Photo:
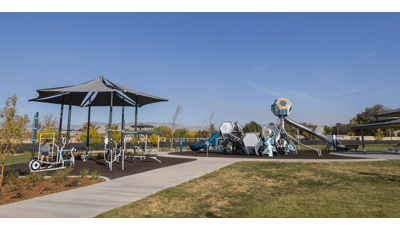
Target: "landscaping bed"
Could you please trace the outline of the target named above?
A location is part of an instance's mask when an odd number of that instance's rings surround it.
[[[115,179],[121,177],[135,174],[147,171],[170,166],[188,162],[196,160],[194,159],[179,158],[165,157],[156,157],[163,163],[160,163],[155,160],[150,158],[146,158],[142,160],[137,159],[135,164],[132,160],[125,160],[125,166],[123,171],[120,162],[114,162],[111,171],[106,167],[106,163],[103,158],[99,157],[91,157],[88,161],[84,162],[80,159],[76,159],[75,167],[74,168],[70,175],[80,175],[81,170],[88,169],[92,172],[96,171],[102,176],[107,177],[111,179]],[[23,162],[25,163],[20,163],[8,165],[5,166],[5,174],[9,173],[14,170],[18,171],[20,176],[24,176],[29,174],[29,162]],[[47,176],[50,176],[56,171],[53,170],[45,172]]]
[[[82,187],[99,183],[106,180],[100,178],[96,180],[92,180],[91,178],[67,178],[62,182],[58,181],[57,178],[40,178],[34,183],[28,178],[15,178],[6,177],[6,184],[1,188],[0,199],[0,205],[4,205],[10,203],[16,202],[59,192]]]
[[[364,158],[356,157],[352,157],[339,155],[327,153],[322,152],[322,157],[318,156],[317,152],[312,150],[298,150],[298,154],[280,155],[274,155],[272,158],[267,155],[260,156],[252,155],[248,155],[244,153],[239,153],[235,154],[231,153],[225,153],[214,150],[208,152],[208,158],[209,157],[219,157],[238,158],[242,158],[265,159],[366,159]],[[207,157],[207,151],[197,151],[199,152],[191,151],[185,151],[183,152],[173,152],[168,154],[175,155],[184,156]]]

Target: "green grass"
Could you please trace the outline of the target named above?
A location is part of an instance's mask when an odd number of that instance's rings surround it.
[[[389,152],[388,148],[389,149],[393,149],[393,146],[396,144],[366,144],[365,147],[366,147],[366,151],[376,151]],[[323,150],[325,150],[326,145],[310,145],[311,147]],[[358,151],[363,151],[363,146],[360,144],[357,150]],[[310,149],[303,146],[300,146],[300,150],[307,150]],[[333,147],[331,146],[330,150],[334,151],[333,150]],[[298,145],[296,145],[296,148],[298,148]]]
[[[97,217],[108,217],[163,218],[167,217],[176,218],[201,218],[208,217],[241,218],[333,218],[400,218],[400,161],[380,161],[378,162],[341,162],[319,163],[259,162],[244,162],[236,163],[174,187],[163,190],[140,200],[98,215]]]
[[[27,154],[18,154],[10,155],[6,156],[5,163],[6,164],[19,163],[23,162],[27,162],[31,161],[31,153]],[[0,157],[0,166],[3,162],[3,157]],[[37,152],[35,155],[35,159],[37,159]]]

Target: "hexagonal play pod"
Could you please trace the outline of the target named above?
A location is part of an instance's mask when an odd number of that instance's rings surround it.
[[[289,116],[292,110],[292,104],[288,99],[282,98],[280,98],[275,100],[274,101],[271,106],[271,110],[273,113],[275,115],[279,117],[284,116]]]
[[[243,138],[243,142],[245,151],[248,155],[251,154],[256,154],[255,149],[255,148],[259,141],[259,137],[258,134],[254,133],[246,133]]]

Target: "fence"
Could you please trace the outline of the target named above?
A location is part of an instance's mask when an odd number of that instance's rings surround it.
[[[306,145],[327,145],[328,143],[324,141],[320,140],[300,140],[300,142]],[[364,142],[366,145],[375,144],[373,145],[385,144],[389,144],[393,145],[399,143],[399,141],[391,141],[386,140],[382,141],[366,141]],[[32,143],[24,143],[15,153],[24,153],[25,151],[30,152],[32,151]],[[344,145],[362,145],[362,140],[339,140]],[[85,150],[85,143],[70,143],[70,148],[75,147],[79,151]],[[104,143],[99,143],[91,147],[91,150],[104,150]],[[182,142],[182,146],[196,145],[202,142],[198,142],[193,141],[189,142]],[[158,147],[171,147],[171,142],[160,142]],[[129,142],[125,144],[127,149],[133,149],[133,145]],[[181,143],[173,141],[173,147],[179,147]],[[147,146],[157,147],[157,144],[155,145],[148,141]],[[145,146],[145,142],[142,142],[137,145],[140,146]],[[38,144],[36,144],[35,147],[36,153],[38,150]]]
[[[32,143],[25,143],[18,149],[17,149],[16,153],[22,153],[26,152],[26,151],[31,153],[32,149]],[[87,145],[84,143],[71,143],[69,144],[70,148],[71,148],[75,147],[78,151],[82,151],[86,149],[85,146]],[[97,144],[91,147],[91,150],[104,150],[104,143],[97,143]],[[158,147],[171,147],[171,142],[160,142]],[[185,146],[193,145],[201,143],[202,142],[183,142],[182,145]],[[133,146],[130,142],[126,143],[126,148],[129,149],[133,149]],[[181,143],[177,142],[173,142],[173,147],[179,147]],[[155,145],[148,141],[147,146],[157,147],[157,144]],[[39,147],[37,143],[35,146],[35,152],[37,152]],[[145,142],[142,142],[137,145],[139,146],[145,146]]]

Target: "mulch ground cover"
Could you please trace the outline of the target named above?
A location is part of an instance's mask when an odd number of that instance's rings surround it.
[[[322,156],[320,158],[316,151],[310,150],[299,150],[298,154],[280,155],[274,155],[272,158],[267,155],[260,156],[252,155],[248,155],[244,153],[239,153],[235,154],[225,153],[217,151],[208,151],[208,157],[220,157],[237,158],[270,159],[366,159],[359,157],[355,157],[336,155],[322,152]],[[193,151],[186,151],[184,152],[173,152],[168,154],[175,155],[184,156],[207,157],[207,151],[201,151],[197,152]]]
[[[17,190],[11,192],[11,184],[6,184],[1,188],[0,201],[0,205],[3,205],[33,198],[68,190],[82,187],[102,182],[105,180],[103,179],[99,179],[94,181],[89,178],[75,178],[79,182],[83,182],[83,184],[71,187],[64,187],[70,183],[75,179],[73,178],[68,178],[67,181],[62,183],[58,182],[58,183],[52,178],[45,178],[40,182],[36,183],[34,187],[31,184],[29,188],[26,185],[26,178],[18,178],[17,180],[19,185]]]
[[[126,160],[125,159],[124,170],[122,170],[121,162],[114,162],[112,166],[112,171],[110,171],[105,162],[103,158],[91,157],[88,161],[84,162],[80,159],[76,159],[75,167],[74,168],[70,175],[80,175],[83,169],[87,169],[91,172],[97,171],[100,175],[112,179],[144,172],[147,171],[170,166],[188,162],[196,160],[194,159],[181,158],[165,157],[156,157],[163,163],[160,163],[153,159],[149,158],[143,159],[144,160],[137,159],[135,164],[132,159]],[[24,176],[29,174],[29,162],[23,162],[25,163],[20,163],[8,165],[5,166],[5,174],[7,174],[14,170],[18,171],[20,176]],[[56,170],[46,171],[46,176],[51,176]]]

